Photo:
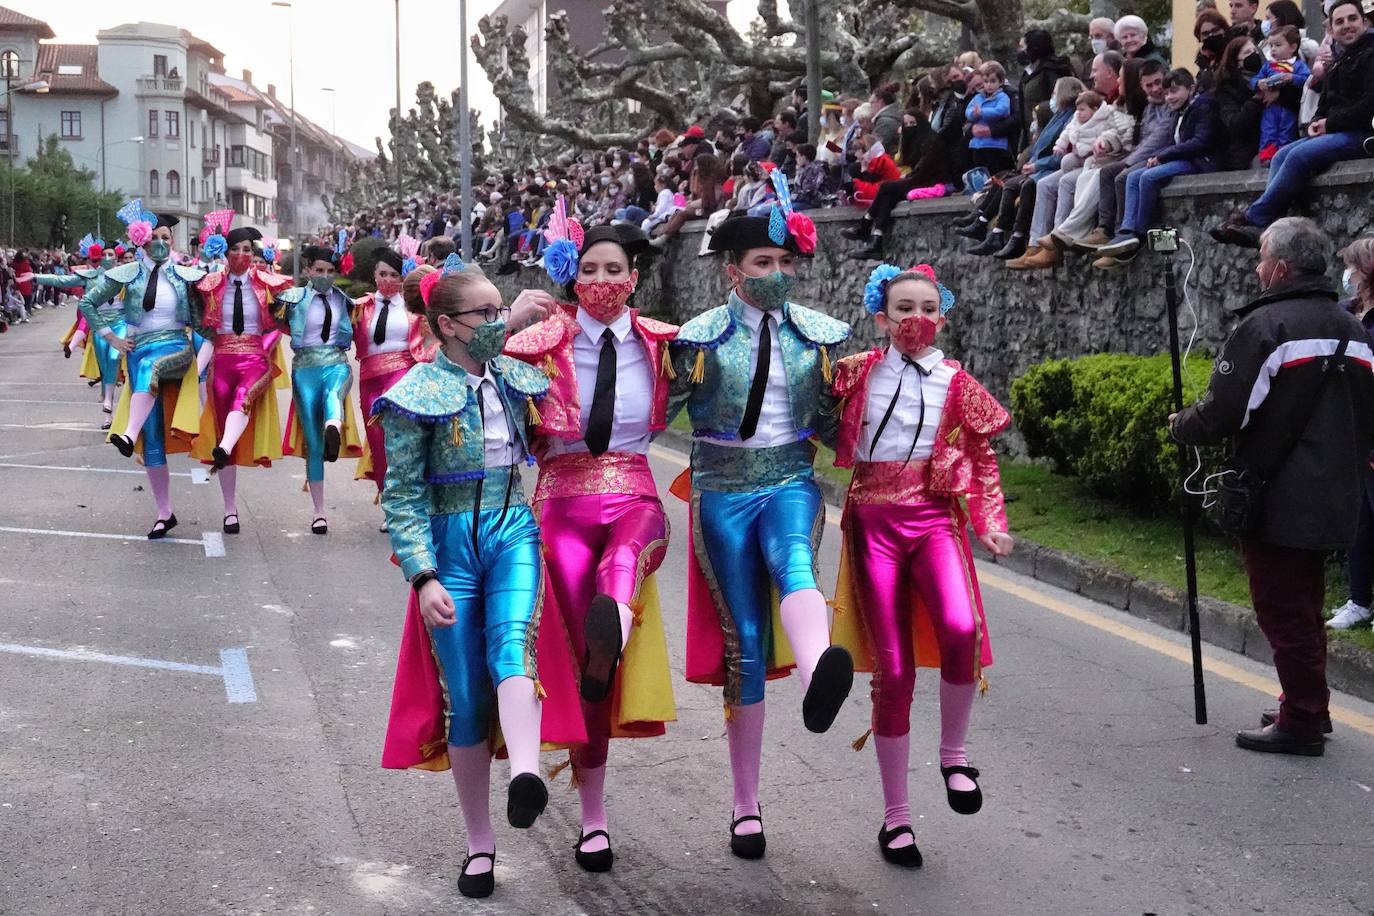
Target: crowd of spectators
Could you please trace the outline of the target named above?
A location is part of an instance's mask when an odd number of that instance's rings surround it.
[[[36,285],[33,278],[35,274],[67,274],[80,263],[78,258],[59,249],[46,250],[28,249],[6,249],[0,252],[0,332],[7,330],[10,324],[27,324],[31,313],[47,307],[64,306],[75,300],[73,296],[56,288]]]

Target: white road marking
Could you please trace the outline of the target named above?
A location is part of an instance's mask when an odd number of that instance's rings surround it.
[[[143,536],[92,532],[12,527],[0,527],[0,532],[20,534],[28,534],[120,540],[125,541],[141,541],[147,539]],[[159,540],[164,543],[194,545],[205,547],[205,542],[201,539],[190,539],[166,537]]]
[[[40,399],[0,398],[0,403],[33,404],[51,404],[85,406],[91,406],[95,403],[99,403],[98,399],[87,401]]]
[[[189,475],[192,479],[193,484],[198,485],[208,484],[210,479],[209,469],[203,466],[193,468]]]
[[[18,429],[52,431],[95,432],[99,433],[103,436],[105,432],[89,426],[75,426],[63,423],[45,423],[43,424],[0,424],[0,428],[7,429]]]
[[[82,649],[60,649],[0,643],[0,652],[36,657],[52,658],[64,660],[101,662],[109,664],[214,676],[223,678],[227,701],[231,703],[252,703],[258,701],[245,648],[229,648],[220,651],[221,666],[216,667],[153,659],[105,654]]]
[[[225,556],[225,546],[222,532],[207,531],[202,533],[202,541],[204,548],[204,553],[207,558],[219,558]]]
[[[146,472],[141,469],[65,466],[57,466],[0,462],[0,468],[80,472],[132,474],[143,476]],[[172,472],[169,476],[178,477],[191,477],[194,483],[203,482],[195,479],[198,468],[190,472]],[[208,482],[208,473],[205,481]]]

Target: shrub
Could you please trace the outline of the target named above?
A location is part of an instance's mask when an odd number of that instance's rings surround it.
[[[350,248],[354,260],[352,270],[348,273],[348,278],[362,284],[366,284],[370,292],[377,259],[380,251],[389,247],[387,240],[377,237],[369,236],[356,240]]]
[[[1079,477],[1094,493],[1145,509],[1157,508],[1174,500],[1178,486],[1177,448],[1167,433],[1167,417],[1172,411],[1172,381],[1170,357],[1166,354],[1146,357],[1121,354],[1099,354],[1068,360],[1052,360],[1033,367],[1011,385],[1012,412],[1032,456],[1049,458],[1057,471]],[[1184,401],[1191,404],[1205,391],[1210,372],[1209,360],[1193,356],[1184,367]],[[1219,453],[1203,454],[1205,469],[1219,464]]]

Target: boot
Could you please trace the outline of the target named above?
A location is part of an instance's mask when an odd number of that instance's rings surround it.
[[[841,235],[845,238],[852,241],[865,241],[869,239],[873,226],[873,221],[865,217],[858,226],[845,228],[841,231]]]
[[[993,254],[994,258],[1006,261],[1019,258],[1025,254],[1027,246],[1027,236],[1014,232],[1009,238],[1003,248]]]
[[[1035,254],[1026,256],[1008,265],[1024,270],[1033,270],[1050,269],[1062,266],[1064,262],[1063,255],[1058,249],[1047,247],[1041,247]]]
[[[1006,241],[1006,233],[1001,230],[994,230],[988,234],[986,239],[978,245],[968,250],[970,255],[985,256],[993,254],[1001,249]]]
[[[1103,228],[1098,227],[1082,238],[1075,240],[1073,248],[1083,252],[1090,252],[1109,243],[1112,237]]]
[[[988,231],[988,222],[980,216],[977,221],[967,227],[961,228],[956,228],[954,231],[956,235],[976,241],[981,242],[986,238]]]
[[[882,235],[875,235],[870,238],[869,244],[865,247],[851,251],[849,257],[856,260],[881,260],[883,256]]]
[[[1026,260],[1038,256],[1043,249],[1038,245],[1030,245],[1024,253],[1020,257],[1006,261],[1006,266],[1012,269],[1024,269]]]

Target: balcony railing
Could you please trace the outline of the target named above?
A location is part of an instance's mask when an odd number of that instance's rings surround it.
[[[221,150],[218,148],[209,148],[207,147],[202,149],[202,163],[203,167],[210,168],[218,167],[221,163]]]
[[[185,81],[179,77],[172,78],[164,76],[144,76],[137,78],[137,88],[139,93],[167,93],[180,95],[183,91]]]

